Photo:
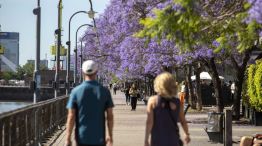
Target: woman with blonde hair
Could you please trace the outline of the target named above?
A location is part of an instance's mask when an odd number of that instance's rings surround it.
[[[176,98],[177,92],[177,86],[174,77],[169,72],[164,72],[157,76],[154,82],[154,89],[157,95],[151,97],[148,102],[147,109],[147,116],[145,136],[145,141],[144,146],[179,146],[183,145],[183,141],[180,140],[179,129],[177,123],[179,120],[185,133],[184,140],[186,144],[190,142],[190,138],[188,128],[183,111],[183,107],[180,104],[180,99]],[[151,140],[148,138],[151,134]]]

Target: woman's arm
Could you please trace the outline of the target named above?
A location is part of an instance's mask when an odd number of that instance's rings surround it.
[[[149,99],[147,107],[147,118],[146,123],[145,138],[145,142],[144,146],[149,146],[149,136],[151,132],[153,125],[153,111],[154,97],[153,97],[149,98]]]
[[[258,138],[254,138],[253,145],[254,146],[261,146],[262,144],[262,139]]]
[[[129,92],[130,95],[133,94],[134,90],[131,88],[130,87]]]
[[[185,117],[183,109],[183,106],[180,106],[180,110],[179,115],[180,122],[185,134],[185,135],[184,139],[186,143],[187,145],[190,141],[190,136],[187,123]]]

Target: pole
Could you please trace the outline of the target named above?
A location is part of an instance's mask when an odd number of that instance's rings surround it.
[[[66,74],[66,95],[68,95],[70,91],[70,85],[69,81],[70,71],[70,41],[67,41],[66,43],[68,47],[67,52],[67,60],[66,71],[67,69]],[[70,27],[69,29],[69,37],[70,35]]]
[[[55,98],[57,98],[59,89],[59,78],[60,62],[60,58],[61,42],[61,14],[62,4],[62,0],[59,0],[58,9],[58,29],[56,31],[57,37],[58,35],[57,39],[57,43],[56,56],[56,66],[55,81],[55,85],[54,83],[55,87],[54,87],[55,89]]]
[[[224,146],[232,146],[232,110],[226,109],[224,109],[225,117],[224,121],[225,120],[224,124],[225,123],[224,139]]]
[[[96,38],[96,34],[86,34],[83,38],[82,36],[81,43],[81,50],[80,54],[81,52],[80,59],[81,57],[80,64],[81,68],[80,66],[81,70],[80,71],[80,77],[79,82],[80,84],[83,80],[82,68],[83,60],[83,47],[82,49],[83,45],[82,47],[83,40],[86,36],[91,35],[95,36]],[[89,25],[90,27],[93,25]]]
[[[82,70],[83,58],[83,50],[82,45],[83,41],[81,38],[81,46],[80,50],[81,48],[80,52],[81,50],[80,60],[81,58],[80,63],[80,67],[81,65],[80,70],[80,78],[79,82],[80,84],[83,80],[83,74]],[[0,57],[0,59],[1,59],[1,58]],[[0,69],[0,71],[1,71],[1,70]]]
[[[2,54],[0,54],[0,75],[1,73],[1,58]]]
[[[34,79],[33,84],[34,86],[33,85],[34,91],[34,97],[33,102],[36,103],[39,99],[40,81],[41,78],[40,77],[39,71],[40,57],[40,44],[41,28],[41,13],[40,0],[38,0],[38,5],[37,5],[38,7],[33,10],[34,15],[36,15],[37,16],[36,23],[36,53],[35,67],[34,72]]]
[[[74,51],[75,55],[75,59],[74,72],[74,86],[76,86],[76,82],[77,72],[77,56],[78,58],[77,53],[77,35],[76,37],[76,42]]]
[[[80,26],[79,26],[76,32],[75,39],[75,51],[74,49],[75,55],[75,59],[74,74],[74,85],[76,85],[77,71],[77,63],[78,59],[76,58],[78,58],[77,53],[78,48],[77,45],[77,40],[78,32],[80,29],[81,28],[85,26],[93,27],[93,25],[88,24],[84,24]]]
[[[67,68],[66,83],[66,95],[69,95],[70,89],[69,76],[70,78],[70,59],[71,45],[71,41],[70,37],[71,31],[71,21],[74,16],[79,13],[84,13],[89,14],[85,11],[78,11],[76,12],[70,17],[69,21],[69,25],[68,29],[69,27],[68,33],[69,33],[68,37],[68,41],[66,43],[67,47],[68,45],[67,54]]]
[[[39,100],[40,80],[41,78],[39,73],[40,55],[40,45],[41,27],[41,13],[40,0],[38,0],[37,6],[38,7],[33,10],[34,15],[38,16],[37,17],[36,22],[36,56],[35,64],[34,77],[33,85],[34,93],[34,97],[33,102],[35,103]],[[34,125],[35,131],[34,129],[35,138],[34,145],[37,146],[39,145],[39,139],[38,122],[38,118],[37,113],[35,110],[34,117]]]

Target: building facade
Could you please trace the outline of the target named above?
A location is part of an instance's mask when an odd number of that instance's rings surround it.
[[[2,49],[3,47],[3,54],[0,55],[0,67],[2,72],[5,71],[11,71],[15,72],[17,67],[18,67],[19,63],[19,33],[15,32],[0,32],[0,45]]]

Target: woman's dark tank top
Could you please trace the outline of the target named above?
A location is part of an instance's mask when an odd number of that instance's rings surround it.
[[[156,106],[153,110],[154,117],[154,121],[151,133],[151,146],[179,146],[179,131],[177,123],[178,122],[180,107],[180,102],[178,98],[173,98],[168,100],[159,96],[158,95],[157,100],[158,100]],[[173,111],[170,107],[170,102],[175,103],[176,107]]]

